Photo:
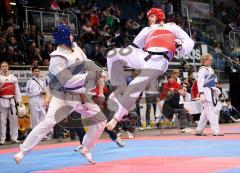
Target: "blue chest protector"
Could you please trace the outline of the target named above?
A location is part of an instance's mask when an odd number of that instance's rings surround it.
[[[59,80],[57,76],[49,72],[48,77],[49,75],[49,89],[52,90],[65,93],[68,91],[73,90],[75,90],[82,87],[84,86],[79,86],[72,88],[68,88],[64,87],[62,83]],[[72,74],[70,75],[83,74],[85,73],[85,68],[83,63],[82,63],[76,62],[78,63],[75,63],[67,67],[67,70]],[[53,56],[52,57],[52,58],[56,57],[60,57],[67,61],[67,60],[64,56],[60,55],[55,55]]]
[[[214,73],[210,74],[207,74],[205,77],[204,87],[208,87],[209,88],[217,86],[216,85],[216,79],[217,79]],[[202,66],[199,68],[204,68],[208,70],[209,72],[209,70],[206,66]]]
[[[216,85],[216,76],[213,74],[209,75],[208,74],[205,78],[205,80],[204,87],[208,87],[209,88],[217,86]]]

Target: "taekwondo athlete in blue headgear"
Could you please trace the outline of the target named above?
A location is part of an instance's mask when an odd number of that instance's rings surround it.
[[[100,136],[104,129],[107,121],[106,118],[99,108],[86,93],[85,83],[90,80],[89,73],[84,70],[85,63],[90,62],[82,50],[77,46],[72,46],[73,37],[71,35],[70,29],[65,25],[62,24],[57,26],[52,35],[55,42],[58,46],[56,50],[51,53],[51,57],[49,69],[50,79],[49,86],[52,97],[47,114],[45,119],[34,128],[20,147],[20,151],[13,157],[17,164],[19,163],[27,153],[41,141],[44,136],[46,136],[56,124],[68,116],[71,112],[75,111],[81,114],[84,125],[88,127],[88,130],[82,142],[82,146],[79,151],[88,161],[90,163],[94,164],[95,162],[92,157],[91,151],[94,146],[96,141]]]
[[[52,34],[54,41],[55,44],[58,45],[62,45],[62,44],[67,46],[70,47],[71,47],[72,44],[71,41],[70,37],[71,33],[70,27],[67,26],[63,24],[58,25],[55,29],[55,30]]]

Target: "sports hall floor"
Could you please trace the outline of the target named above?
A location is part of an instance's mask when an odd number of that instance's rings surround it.
[[[221,129],[225,134],[225,136],[212,136],[209,128],[205,129],[209,136],[195,136],[192,134],[179,134],[177,129],[154,129],[137,132],[136,138],[131,140],[125,139],[126,147],[120,148],[105,135],[103,135],[92,152],[97,163],[96,165],[89,165],[85,159],[77,152],[73,152],[74,148],[78,145],[78,141],[72,142],[67,140],[62,142],[58,142],[54,140],[43,142],[39,145],[18,165],[12,160],[13,153],[17,152],[17,145],[10,145],[0,146],[0,173],[240,173],[240,124],[233,124],[221,125]],[[122,135],[124,138],[125,134],[123,131]]]

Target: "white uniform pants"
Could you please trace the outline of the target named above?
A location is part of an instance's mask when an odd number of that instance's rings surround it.
[[[20,147],[21,152],[25,155],[35,146],[42,140],[42,138],[46,136],[46,134],[50,132],[51,130],[55,125],[55,124],[59,122],[68,116],[71,112],[77,108],[77,112],[81,113],[82,117],[82,119],[91,117],[97,113],[101,112],[100,108],[95,104],[93,103],[85,103],[85,107],[82,105],[80,101],[70,101],[72,100],[66,101],[62,100],[53,96],[51,100],[47,114],[44,120],[37,125],[31,132],[27,137],[23,144]],[[88,125],[88,130],[83,140],[83,145],[86,149],[90,151],[93,148],[96,141],[100,136],[104,129],[106,124],[106,120],[104,120],[89,126]]]
[[[11,112],[11,108],[0,108],[0,139],[1,141],[5,141],[6,139],[6,132],[7,118],[9,118],[10,124],[10,134],[11,140],[17,140],[18,136],[18,116],[16,114],[16,110],[15,106],[12,106],[12,110]]]
[[[36,126],[42,121],[43,121],[46,116],[46,112],[44,108],[42,107],[40,107],[36,105],[30,105],[30,115],[31,129],[32,129]]]
[[[128,110],[132,108],[140,94],[152,80],[156,79],[159,75],[163,75],[167,71],[168,67],[168,60],[161,55],[152,55],[149,60],[144,60],[149,54],[148,52],[144,52],[142,49],[134,48],[133,46],[129,46],[125,48],[120,48],[112,50],[108,53],[107,58],[108,73],[112,84],[114,86],[126,85],[126,78],[124,74],[124,66],[126,66],[137,69],[141,69],[141,73],[132,81],[124,92],[123,96],[119,102],[118,106],[118,110],[115,114],[115,117],[118,121],[121,120],[124,115]]]
[[[196,131],[201,132],[203,131],[208,121],[210,122],[210,126],[212,130],[213,134],[218,134],[220,133],[219,124],[219,111],[217,110],[216,106],[214,106],[212,102],[206,101],[203,104],[203,110],[201,114],[200,119],[198,123],[198,127],[197,127]]]

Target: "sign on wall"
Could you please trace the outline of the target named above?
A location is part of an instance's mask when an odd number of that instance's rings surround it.
[[[200,60],[202,55],[208,52],[207,51],[205,44],[199,43],[195,43],[195,44],[194,48],[190,54],[184,56],[180,56],[180,54],[178,50],[177,51],[176,55],[175,55],[173,60],[170,63],[170,67],[171,69],[178,68],[182,61],[178,59],[183,59],[189,63],[194,66],[195,65],[196,67],[201,65]]]
[[[31,79],[32,77],[32,72],[29,70],[10,70],[10,73],[14,74],[17,77],[19,86],[20,88],[21,94],[24,95],[26,94],[26,87],[27,81]],[[41,70],[40,75],[41,77],[40,78],[47,83],[48,75],[48,71],[46,70]]]

